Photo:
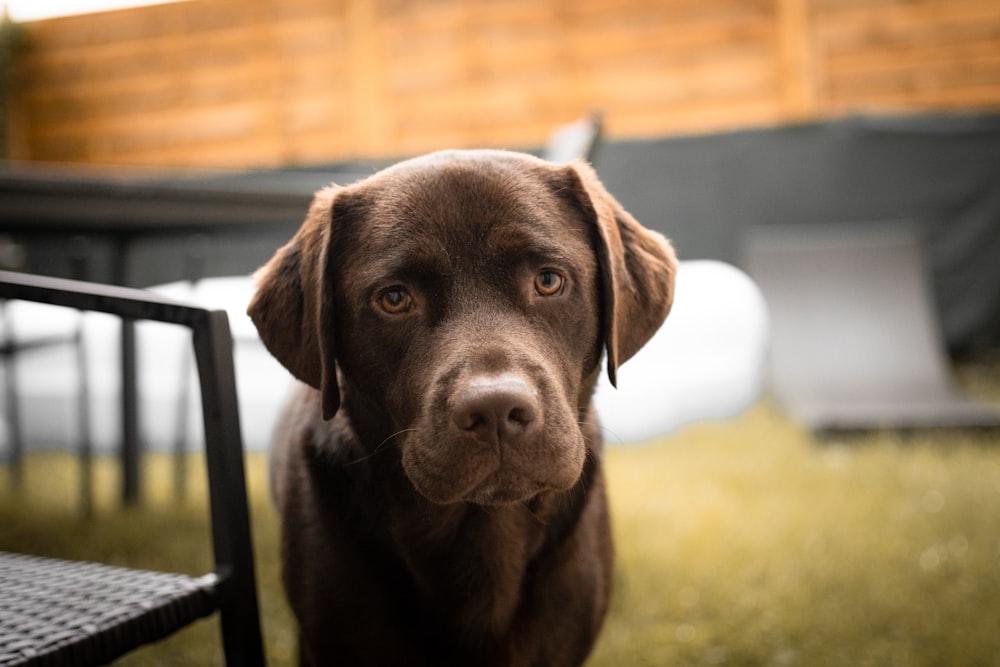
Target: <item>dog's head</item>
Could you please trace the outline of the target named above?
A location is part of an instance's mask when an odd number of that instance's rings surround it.
[[[582,429],[604,350],[610,376],[652,336],[670,310],[676,263],[671,245],[661,236],[640,226],[609,194],[586,164],[556,165],[526,155],[497,151],[454,151],[406,161],[348,187],[332,186],[319,192],[301,229],[261,270],[249,312],[266,346],[297,378],[320,391],[324,419],[344,409],[360,439],[375,448],[389,439],[400,448],[404,470],[418,491],[433,502],[499,504],[522,501],[543,491],[569,489],[579,480],[589,444]]]

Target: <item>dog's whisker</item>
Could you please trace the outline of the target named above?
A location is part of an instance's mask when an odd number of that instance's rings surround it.
[[[619,434],[614,430],[604,425],[594,422],[580,421],[576,423],[582,427],[592,426],[606,436],[604,439],[605,444],[612,444],[616,445],[625,444],[627,441]]]
[[[414,432],[417,430],[413,427],[409,427],[400,430],[390,435],[377,445],[374,451],[378,451],[392,440],[400,436],[410,432]]]
[[[349,466],[365,462],[371,459],[383,451],[386,445],[396,438],[409,432],[415,431],[415,428],[406,428],[392,434],[383,440],[368,454],[357,459],[344,463],[345,466]]]

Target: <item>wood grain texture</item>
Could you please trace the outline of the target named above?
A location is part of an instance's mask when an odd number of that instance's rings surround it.
[[[636,138],[816,119],[848,113],[1000,108],[1000,4],[994,0],[423,0],[192,0],[187,2],[33,22],[27,26],[27,41],[17,65],[11,97],[12,157],[35,160],[201,167],[258,167],[404,155],[446,147],[542,145],[552,127],[602,109],[609,138]]]

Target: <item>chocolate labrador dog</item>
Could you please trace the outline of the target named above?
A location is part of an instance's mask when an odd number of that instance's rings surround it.
[[[615,201],[586,164],[556,165],[527,155],[500,151],[449,151],[406,161],[347,187],[332,186],[318,193],[300,230],[261,270],[249,313],[268,349],[301,383],[278,425],[272,457],[273,490],[282,521],[283,580],[300,628],[300,658],[306,665],[578,665],[587,658],[605,614],[611,586],[613,555],[603,474],[601,437],[590,400],[605,352],[610,376],[652,336],[671,308],[676,261],[666,239],[642,227]]]

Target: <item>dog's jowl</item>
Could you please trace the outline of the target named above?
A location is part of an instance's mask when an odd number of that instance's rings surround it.
[[[272,454],[272,485],[282,522],[283,582],[299,624],[301,663],[309,665],[579,665],[590,652],[608,606],[613,564],[599,430],[589,399],[603,365],[611,377],[652,336],[670,310],[675,269],[674,253],[665,238],[642,227],[613,199],[587,164],[555,165],[523,154],[495,151],[454,151],[406,161],[349,186],[320,190],[301,229],[261,270],[249,312],[270,352],[301,382],[277,427]]]

